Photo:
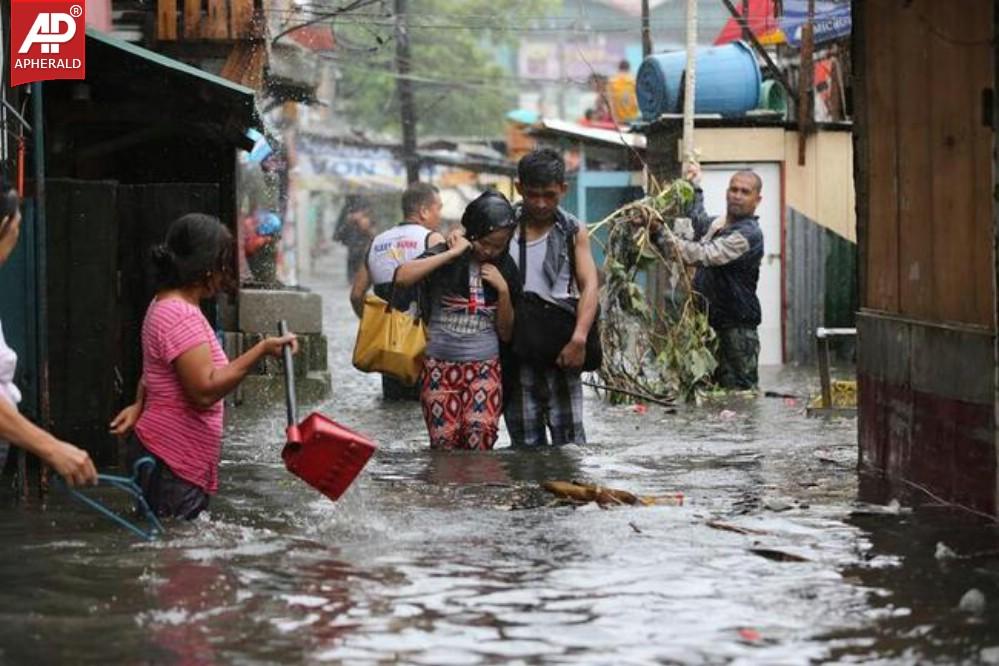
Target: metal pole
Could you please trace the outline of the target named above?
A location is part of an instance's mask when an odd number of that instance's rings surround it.
[[[35,180],[35,199],[37,326],[38,389],[39,422],[47,431],[52,429],[49,377],[48,328],[47,257],[47,236],[46,203],[44,125],[43,92],[43,83],[37,82],[31,84],[32,95]],[[23,488],[25,495],[29,490],[25,475]]]
[[[695,160],[694,143],[694,127],[697,37],[697,0],[687,0],[686,7],[686,59],[683,122],[683,144],[684,150],[683,161],[685,169],[688,164]]]
[[[419,181],[419,164],[416,152],[416,114],[410,74],[412,68],[408,26],[407,0],[395,0],[395,27],[396,49],[397,91],[400,106],[402,139],[402,156],[406,169],[408,185]]]
[[[642,22],[642,28],[641,32],[642,36],[643,59],[651,55],[653,48],[651,35],[650,16],[650,9],[649,0],[642,0],[641,10]]]
[[[830,365],[829,337],[816,335],[816,340],[820,380],[822,407],[827,408],[833,408],[832,399]]]
[[[282,355],[284,367],[285,383],[286,410],[288,426],[295,426],[297,421],[297,406],[295,386],[294,364],[291,345],[285,345],[282,350]],[[278,327],[280,336],[285,336],[289,332],[286,320],[280,320]]]

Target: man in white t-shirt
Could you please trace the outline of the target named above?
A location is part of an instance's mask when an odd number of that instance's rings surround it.
[[[368,289],[373,286],[375,294],[386,301],[392,300],[394,305],[404,308],[412,306],[412,290],[398,290],[393,295],[393,285],[395,273],[399,266],[418,257],[431,247],[445,240],[438,231],[441,221],[442,200],[436,186],[424,183],[414,183],[402,195],[403,221],[375,236],[368,249],[365,263],[356,272],[350,295],[350,301],[355,314],[360,318],[363,313],[365,295]],[[418,399],[418,387],[404,385],[383,374],[383,397],[389,399]]]

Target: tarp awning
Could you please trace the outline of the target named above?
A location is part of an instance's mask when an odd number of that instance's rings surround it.
[[[762,44],[766,45],[783,43],[785,39],[779,20],[775,16],[774,0],[750,0],[748,5],[747,22],[750,30]],[[729,19],[712,43],[719,45],[742,39],[742,27],[734,17]],[[741,7],[741,3],[734,3],[737,8]]]
[[[254,90],[174,59],[125,41],[89,26],[86,30],[87,41],[88,75],[99,68],[105,77],[111,75],[116,84],[136,97],[143,96],[162,99],[163,94],[175,93],[180,101],[186,101],[193,110],[201,109],[202,118],[224,123],[233,130],[233,136],[242,136],[245,129],[259,125],[256,115]],[[125,63],[115,66],[122,57],[126,59]]]
[[[587,143],[628,148],[641,152],[646,149],[646,137],[640,134],[628,133],[624,131],[591,127],[568,121],[552,118],[543,118],[539,123],[530,129],[530,134],[541,137],[546,136],[555,136]]]

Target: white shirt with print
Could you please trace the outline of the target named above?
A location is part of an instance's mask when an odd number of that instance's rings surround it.
[[[14,383],[14,376],[16,371],[17,359],[17,354],[6,343],[3,333],[2,324],[0,324],[0,398],[7,400],[9,403],[16,406],[20,402],[22,397],[20,391]]]

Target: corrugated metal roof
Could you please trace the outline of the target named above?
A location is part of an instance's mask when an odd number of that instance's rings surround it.
[[[558,135],[577,139],[584,142],[597,143],[611,146],[615,145],[634,149],[643,152],[647,146],[645,136],[621,131],[591,127],[574,122],[551,118],[544,118],[529,131],[533,135]]]

